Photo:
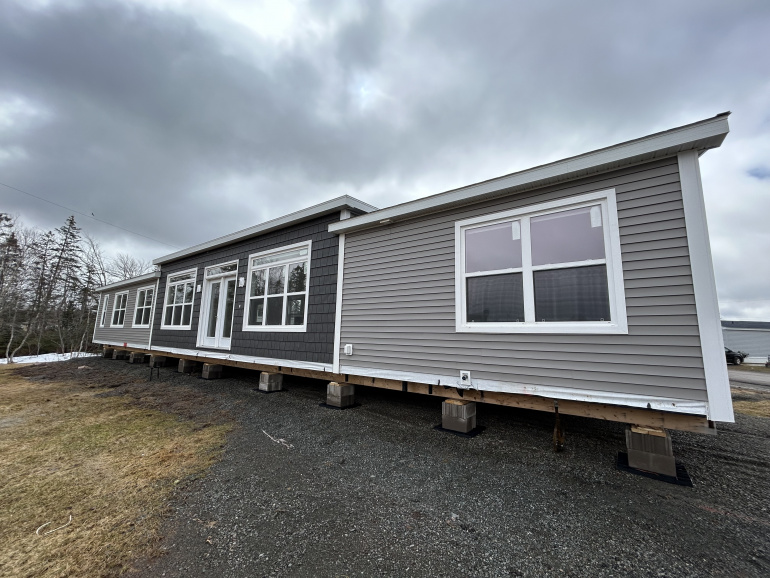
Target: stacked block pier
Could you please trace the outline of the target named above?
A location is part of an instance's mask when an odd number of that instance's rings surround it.
[[[476,428],[476,403],[462,400],[450,399],[442,402],[442,426],[444,429],[463,433],[468,433]]]
[[[218,379],[222,378],[223,369],[223,365],[204,363],[201,377],[204,379]]]
[[[258,390],[264,392],[273,392],[282,390],[283,374],[278,373],[262,372],[260,375]]]
[[[336,407],[341,409],[351,407],[355,404],[355,388],[353,384],[344,383],[330,382],[327,386],[327,395],[326,404],[330,406]]]

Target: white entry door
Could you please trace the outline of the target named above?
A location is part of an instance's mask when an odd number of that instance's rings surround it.
[[[234,304],[236,285],[236,277],[223,276],[215,279],[206,279],[204,298],[204,310],[201,340],[201,345],[210,347],[230,349],[233,322]]]

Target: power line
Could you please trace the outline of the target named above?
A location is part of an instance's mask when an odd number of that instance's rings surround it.
[[[139,233],[100,219],[91,214],[90,215],[65,206],[28,192],[1,182],[0,185],[37,199],[80,215],[127,232],[164,245],[176,249],[180,249],[178,247]]]

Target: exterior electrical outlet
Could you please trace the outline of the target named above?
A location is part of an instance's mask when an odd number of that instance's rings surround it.
[[[467,387],[470,387],[472,383],[470,371],[460,371],[460,384]]]

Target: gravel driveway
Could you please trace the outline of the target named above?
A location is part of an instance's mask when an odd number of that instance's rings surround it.
[[[164,556],[137,564],[141,576],[548,576],[769,576],[770,568],[770,419],[738,415],[736,424],[721,426],[718,437],[674,432],[675,455],[684,462],[695,484],[694,488],[675,486],[620,472],[614,466],[617,451],[624,450],[623,425],[567,416],[567,450],[559,455],[551,452],[552,416],[532,411],[479,405],[479,422],[488,428],[476,438],[466,439],[433,430],[440,419],[440,399],[358,387],[361,408],[339,411],[318,407],[324,399],[324,383],[290,378],[286,392],[267,395],[253,391],[258,373],[243,372],[219,381],[203,381],[164,369],[161,378],[182,388],[203,388],[216,394],[223,407],[235,413],[241,426],[230,440],[223,460],[183,492],[165,529]]]

